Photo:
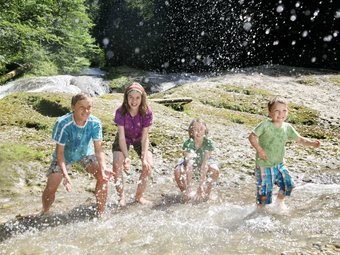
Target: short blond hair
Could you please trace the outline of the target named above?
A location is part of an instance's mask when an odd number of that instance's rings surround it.
[[[273,98],[269,100],[268,105],[268,111],[270,112],[272,108],[275,103],[280,103],[286,105],[288,108],[288,103],[286,99],[280,96],[277,96],[273,97]]]

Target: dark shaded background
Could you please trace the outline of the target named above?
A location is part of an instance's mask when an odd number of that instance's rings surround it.
[[[209,0],[203,1],[177,0],[145,0],[142,6],[133,6],[130,2],[118,0],[110,1],[101,1],[95,21],[94,36],[105,52],[106,66],[126,65],[143,69],[169,72],[178,71],[198,72],[217,71],[228,68],[241,67],[266,64],[278,64],[294,66],[336,69],[340,70],[339,60],[340,56],[340,1],[317,1],[311,0],[291,1],[287,0],[277,1],[262,1]]]

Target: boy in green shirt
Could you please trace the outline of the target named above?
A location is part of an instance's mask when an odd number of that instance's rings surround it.
[[[283,206],[285,196],[290,196],[292,190],[294,186],[293,181],[287,169],[284,164],[285,145],[288,140],[293,140],[300,144],[307,146],[316,148],[320,147],[320,141],[316,140],[312,141],[301,136],[294,128],[294,127],[285,121],[288,115],[288,104],[284,98],[278,97],[274,97],[268,104],[269,117],[257,125],[248,138],[251,144],[256,150],[256,167],[255,174],[257,182],[257,205],[260,207],[272,203],[272,192],[274,184],[278,185],[280,189],[277,198],[277,202]]]

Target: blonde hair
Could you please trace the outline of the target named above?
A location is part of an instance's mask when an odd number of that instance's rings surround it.
[[[204,126],[205,128],[205,135],[207,136],[209,132],[206,124],[202,119],[198,118],[197,119],[193,119],[190,124],[188,129],[188,133],[190,138],[194,138],[193,131],[193,127],[195,123],[198,123]]]
[[[276,96],[272,98],[268,103],[268,111],[270,112],[272,108],[275,103],[280,103],[286,105],[288,108],[288,103],[286,99],[280,96]]]

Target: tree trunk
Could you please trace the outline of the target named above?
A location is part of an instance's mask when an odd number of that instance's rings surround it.
[[[11,79],[29,70],[33,68],[32,64],[29,63],[27,64],[22,65],[14,70],[11,71],[0,77],[0,84],[2,84]]]

